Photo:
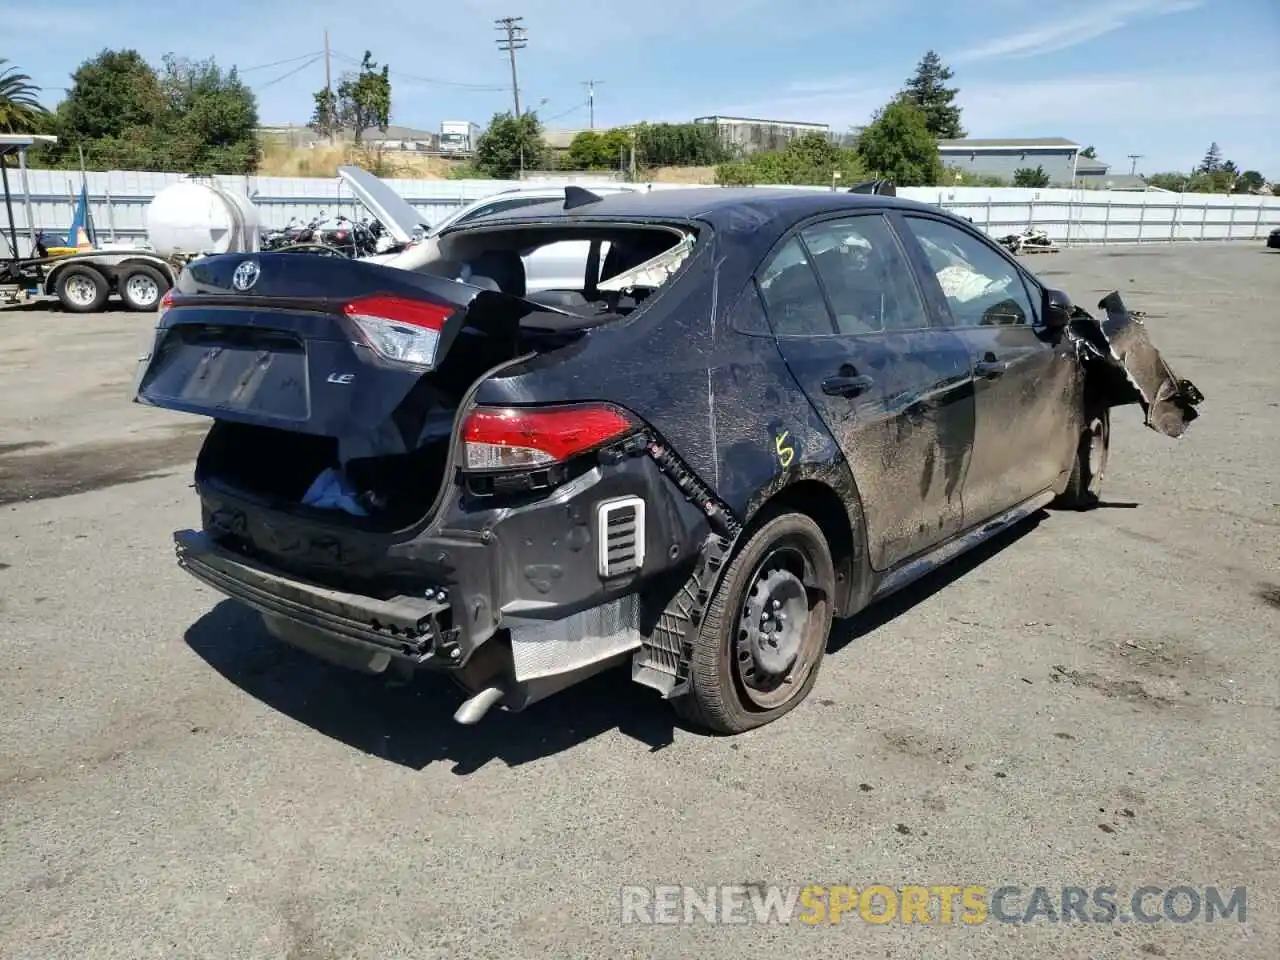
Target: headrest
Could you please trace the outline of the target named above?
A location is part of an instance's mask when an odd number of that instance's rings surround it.
[[[468,261],[469,272],[475,285],[488,286],[477,282],[474,278],[489,278],[502,292],[523,298],[526,294],[526,275],[523,262],[519,254],[512,250],[495,249],[486,251]]]

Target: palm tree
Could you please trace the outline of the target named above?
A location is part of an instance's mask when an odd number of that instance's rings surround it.
[[[9,62],[6,58],[0,58],[0,132],[30,132],[48,111],[38,101],[39,88],[33,83],[28,75],[18,72],[16,68],[4,66]]]

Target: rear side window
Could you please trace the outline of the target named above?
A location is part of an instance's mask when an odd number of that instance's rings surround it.
[[[759,276],[759,288],[774,334],[778,336],[804,336],[831,335],[834,331],[822,292],[803,246],[794,236],[773,258]]]
[[[887,221],[881,215],[864,215],[822,222],[805,229],[800,233],[810,253],[835,317],[837,329],[841,334],[862,334],[928,328],[929,321],[922,297],[905,254]]]

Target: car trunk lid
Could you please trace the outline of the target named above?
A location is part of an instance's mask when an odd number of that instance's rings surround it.
[[[522,351],[520,321],[535,313],[555,312],[552,308],[452,280],[341,258],[278,252],[247,258],[235,255],[207,258],[190,265],[182,274],[157,327],[153,349],[143,360],[135,395],[137,402],[259,426],[338,438],[353,456],[406,452],[417,445],[434,412],[449,416],[473,381],[486,370]]]

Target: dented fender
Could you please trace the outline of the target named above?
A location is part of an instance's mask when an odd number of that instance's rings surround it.
[[[1170,437],[1179,438],[1199,413],[1196,408],[1204,399],[1203,394],[1191,381],[1177,377],[1152,342],[1144,321],[1128,309],[1117,291],[1112,291],[1099,302],[1099,309],[1105,312],[1105,319],[1100,321],[1078,306],[1073,308],[1067,334],[1076,345],[1077,355],[1095,390],[1093,395],[1108,407],[1137,403],[1143,407],[1146,426]]]

